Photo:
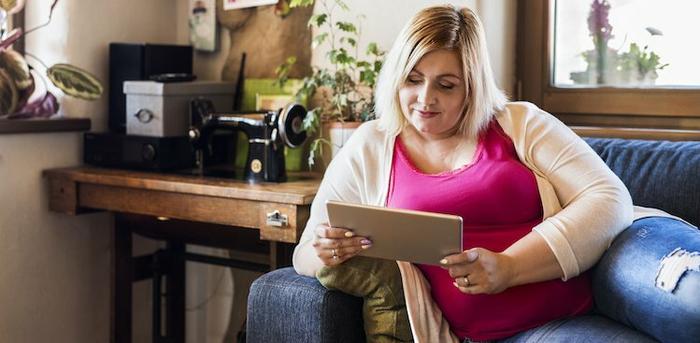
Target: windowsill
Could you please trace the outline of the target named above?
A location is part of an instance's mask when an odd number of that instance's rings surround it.
[[[91,123],[90,119],[84,118],[60,118],[56,119],[19,119],[15,120],[1,119],[0,122],[0,134],[34,133],[47,132],[83,131],[87,131],[91,128]]]
[[[660,140],[681,141],[700,141],[700,130],[687,130],[665,129],[639,128],[604,127],[582,126],[570,126],[571,129],[580,136],[585,137],[621,138],[628,139]]]

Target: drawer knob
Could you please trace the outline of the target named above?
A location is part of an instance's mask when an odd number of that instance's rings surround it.
[[[266,224],[269,226],[283,227],[288,225],[288,216],[285,214],[281,214],[279,210],[275,210],[275,211],[267,213],[266,216]]]

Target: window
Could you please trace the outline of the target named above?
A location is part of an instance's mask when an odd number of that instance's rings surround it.
[[[649,0],[528,0],[518,2],[518,98],[535,103],[570,125],[603,127],[694,130],[700,138],[700,68],[696,59],[700,54],[700,45],[696,44],[689,27],[694,27],[695,16],[700,8],[700,3],[695,1],[673,0],[661,2]]]

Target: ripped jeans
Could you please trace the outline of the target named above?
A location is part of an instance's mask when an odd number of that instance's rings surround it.
[[[649,333],[658,339],[670,342],[700,342],[700,230],[677,220],[659,217],[651,217],[637,220],[625,231],[619,235],[596,267],[593,284],[596,307],[603,313],[621,322]]]
[[[559,342],[653,342],[653,339],[663,342],[700,342],[700,230],[674,219],[659,217],[650,217],[637,220],[618,236],[594,268],[593,285],[595,308],[591,314],[555,321],[499,341],[508,343]]]

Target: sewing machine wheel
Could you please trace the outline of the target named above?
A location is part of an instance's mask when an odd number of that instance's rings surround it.
[[[303,128],[303,121],[307,112],[305,108],[298,104],[290,104],[281,111],[278,121],[279,135],[286,145],[293,148],[299,146],[306,140],[307,136],[306,132]]]

